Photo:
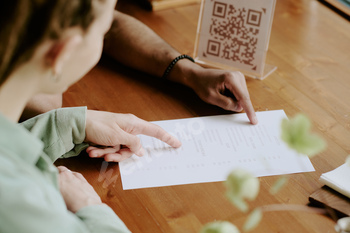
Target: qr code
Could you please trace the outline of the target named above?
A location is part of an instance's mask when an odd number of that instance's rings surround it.
[[[221,50],[222,58],[243,63],[250,66],[254,66],[253,62],[257,48],[259,28],[261,20],[262,12],[243,8],[236,8],[232,5],[218,2],[214,2],[213,17],[211,20],[210,31],[210,35],[219,40],[209,40],[207,49],[208,53],[215,56],[219,56]]]
[[[229,65],[233,63],[252,71],[259,71],[264,57],[264,47],[267,35],[269,34],[267,25],[270,19],[268,12],[270,0],[264,0],[256,1],[249,0],[241,1],[215,0],[207,1],[208,8],[204,13],[202,24],[203,24],[201,34],[205,35],[202,42],[201,56],[214,60],[217,62],[223,62]]]

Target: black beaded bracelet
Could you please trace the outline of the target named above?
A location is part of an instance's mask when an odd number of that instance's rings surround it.
[[[162,77],[164,79],[166,79],[168,75],[174,66],[179,60],[184,59],[188,59],[192,61],[193,62],[195,62],[195,60],[191,57],[187,55],[183,54],[184,55],[181,55],[175,58],[169,65],[165,71]]]

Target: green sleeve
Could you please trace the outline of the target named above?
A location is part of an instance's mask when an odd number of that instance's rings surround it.
[[[64,157],[64,158],[78,155],[83,150],[87,148],[89,144],[84,143],[85,135],[86,107],[77,107],[73,108],[64,108],[53,110],[30,119],[20,124],[23,126],[38,138],[44,143],[44,152],[51,158],[53,162],[60,157]]]
[[[111,232],[116,233],[120,233],[129,232],[129,230],[119,218],[116,218],[114,211],[108,206],[104,204],[103,205],[99,205],[89,206],[83,208],[79,210],[76,214],[81,220],[83,220],[86,225],[91,231],[94,229],[99,228],[105,230],[102,232],[107,233]]]
[[[60,233],[128,233],[130,232],[119,218],[107,205],[86,206],[74,214],[67,210],[65,203],[59,191],[53,185],[49,185],[42,174],[36,167],[32,167],[18,159],[2,155],[0,149],[0,168],[1,172],[0,181],[0,232],[11,232]]]

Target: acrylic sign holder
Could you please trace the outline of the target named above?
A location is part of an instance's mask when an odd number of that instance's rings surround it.
[[[272,22],[276,0],[202,0],[195,47],[194,56],[197,63],[207,67],[214,67],[229,70],[239,70],[247,76],[259,79],[265,78],[278,68],[276,66],[265,64],[266,54],[267,54]]]

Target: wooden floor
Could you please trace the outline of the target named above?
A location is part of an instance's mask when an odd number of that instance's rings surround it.
[[[269,194],[269,189],[277,177],[261,177],[261,191],[256,201],[252,202],[253,207],[270,204],[295,204],[308,205],[308,196],[323,185],[318,181],[320,175],[341,165],[350,151],[350,22],[340,16],[316,0],[281,0],[277,2],[267,59],[267,63],[278,66],[278,70],[263,81],[248,78],[247,83],[255,110],[260,111],[283,109],[289,117],[301,112],[309,116],[314,124],[313,130],[326,138],[328,149],[311,159],[316,172],[291,175],[287,186],[274,196]],[[241,227],[247,217],[229,203],[224,196],[225,189],[221,182],[122,191],[118,164],[110,162],[105,173],[103,160],[90,159],[83,155],[77,158],[61,160],[57,164],[64,164],[73,170],[81,172],[100,194],[104,202],[111,206],[132,232],[172,233],[198,232],[203,225],[214,220],[227,220]],[[228,112],[203,102],[188,88],[155,78],[123,66],[107,58],[103,58],[100,64],[64,94],[64,106],[88,106],[88,108],[122,113],[132,113],[143,119],[150,121],[223,114]],[[149,26],[174,47],[182,53],[193,54],[200,5],[196,4],[155,12],[146,11],[130,1],[125,0],[118,3],[118,9],[137,18]],[[318,232],[334,232],[334,221],[330,217],[299,212],[266,212],[261,223],[253,232]]]

